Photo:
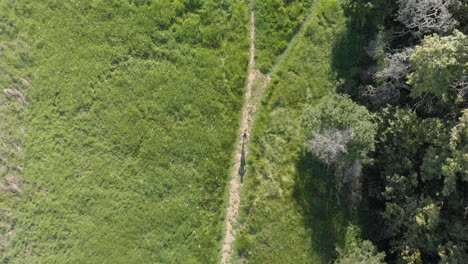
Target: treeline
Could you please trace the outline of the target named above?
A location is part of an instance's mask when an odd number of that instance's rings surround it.
[[[344,1],[340,1],[348,16],[347,31],[340,44],[336,46],[335,57],[340,58],[354,50],[356,54],[346,62],[336,59],[335,67],[343,83],[339,91],[345,95],[334,95],[322,101],[321,105],[306,112],[304,126],[310,134],[308,144],[311,152],[324,163],[331,165],[337,184],[338,200],[348,207],[368,212],[362,227],[364,238],[371,240],[381,253],[367,240],[360,240],[341,250],[336,263],[384,263],[384,259],[389,263],[417,264],[422,263],[465,263],[468,258],[468,39],[467,2],[457,0],[399,1],[378,0],[374,1]]]

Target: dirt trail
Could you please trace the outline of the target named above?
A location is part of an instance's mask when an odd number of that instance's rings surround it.
[[[246,177],[245,159],[249,151],[247,144],[241,135],[245,133],[249,135],[256,111],[264,89],[270,80],[269,76],[262,75],[259,71],[255,69],[255,15],[253,9],[250,14],[250,59],[248,69],[248,75],[241,124],[239,132],[239,139],[234,156],[235,162],[232,167],[231,174],[231,180],[229,184],[229,203],[227,209],[226,220],[225,224],[226,228],[226,232],[222,249],[222,255],[221,264],[227,264],[231,262],[233,251],[233,245],[239,228],[237,224],[237,220],[239,212],[240,200],[240,190],[242,186],[242,177]],[[255,82],[260,82],[258,90],[254,91],[253,87]]]

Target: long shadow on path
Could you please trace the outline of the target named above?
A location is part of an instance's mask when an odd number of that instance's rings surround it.
[[[241,182],[243,182],[244,176],[246,173],[246,160],[245,145],[245,141],[243,138],[242,143],[241,155],[239,171],[238,172],[241,178]]]

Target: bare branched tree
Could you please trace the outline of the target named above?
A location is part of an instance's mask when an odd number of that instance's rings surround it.
[[[357,209],[362,199],[361,182],[362,162],[358,159],[349,161],[343,158],[343,155],[347,153],[346,144],[352,139],[354,132],[350,130],[339,130],[333,129],[324,131],[321,133],[314,133],[314,137],[310,141],[308,146],[310,151],[322,162],[329,165],[334,164],[335,166],[335,173],[337,187],[339,195],[349,208]]]
[[[371,69],[369,73],[377,83],[384,83],[377,86],[370,85],[362,86],[360,94],[365,98],[374,106],[383,106],[389,103],[397,102],[400,97],[400,91],[403,89],[408,90],[411,88],[406,83],[406,77],[410,70],[409,60],[414,51],[411,47],[398,52],[393,53],[386,53],[380,58],[385,61],[385,65],[377,69]],[[369,45],[368,50],[372,49]]]
[[[388,44],[391,39],[392,36],[388,34],[385,32],[377,34],[377,36],[372,40],[371,40],[365,49],[367,55],[376,60],[383,58],[387,49],[388,49]]]
[[[414,110],[412,111],[418,111],[426,113],[433,113],[434,109],[435,102],[437,101],[437,97],[429,93],[425,93],[424,95],[420,97],[420,98],[414,105],[412,109]]]
[[[345,201],[347,201],[347,207],[354,209],[358,208],[362,200],[362,182],[361,182],[362,164],[360,160],[356,160],[348,166],[344,172],[345,179],[343,180],[346,182],[348,190],[344,193],[346,194]]]
[[[392,82],[388,82],[378,86],[366,85],[368,86],[361,86],[361,95],[368,100],[372,106],[377,107],[384,106],[390,103],[396,103],[400,97],[400,91]]]
[[[396,19],[407,27],[413,36],[421,39],[423,35],[436,32],[442,34],[450,32],[458,23],[452,16],[452,10],[458,9],[461,5],[461,0],[398,0],[399,8],[398,14]]]
[[[376,72],[375,77],[383,80],[388,79],[396,85],[400,83],[400,84],[404,84],[404,80],[410,69],[409,62],[410,58],[414,52],[414,49],[410,48],[407,48],[401,51],[392,54],[388,52],[385,56],[385,60],[387,65],[380,70],[381,71]]]
[[[459,96],[463,98],[468,95],[468,75],[464,74],[461,78],[457,80],[452,84],[450,88],[456,91]]]
[[[309,142],[308,147],[311,153],[315,155],[319,160],[326,164],[330,165],[339,161],[342,155],[347,152],[346,148],[346,144],[352,139],[354,133],[350,130],[344,130],[344,131],[333,129],[331,130],[327,130],[320,133],[315,132],[313,138]]]
[[[337,195],[339,201],[345,203],[347,207],[353,209],[357,209],[362,201],[362,183],[361,179],[363,166],[361,160],[355,160],[351,161],[339,161],[335,169],[334,174],[336,180],[336,184],[338,192]]]

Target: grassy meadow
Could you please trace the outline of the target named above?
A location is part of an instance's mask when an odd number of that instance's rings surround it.
[[[278,57],[286,48],[291,39],[299,28],[300,24],[305,18],[310,7],[313,1],[309,0],[287,1],[283,0],[257,0],[252,2],[256,13],[256,66],[264,73],[268,73]]]
[[[2,88],[12,87],[23,94],[28,103],[22,104],[17,96],[5,93],[1,94],[2,146],[2,174],[20,179],[21,192],[7,191],[0,193],[1,220],[0,263],[216,263],[223,231],[223,202],[234,140],[237,132],[248,61],[248,13],[245,1],[186,1],[182,0],[134,1],[54,1],[19,1],[7,0],[0,3],[0,27]]]
[[[241,197],[240,233],[236,242],[236,257],[244,263],[286,264],[291,263],[330,264],[337,256],[336,247],[346,247],[348,236],[367,220],[365,212],[348,210],[338,202],[336,185],[331,168],[327,168],[306,151],[306,132],[302,127],[304,108],[316,105],[328,94],[356,89],[358,77],[363,75],[361,64],[367,64],[364,49],[375,29],[364,28],[358,12],[368,12],[352,1],[330,0],[258,0],[254,1],[178,0],[73,0],[3,0],[0,4],[0,180],[0,263],[24,264],[37,263],[123,263],[218,263],[224,229],[225,204],[234,144],[237,138],[249,57],[249,8],[254,8],[256,16],[256,67],[272,78],[267,87],[249,141],[250,149]],[[264,80],[260,80],[253,87],[257,95]]]
[[[305,150],[306,135],[301,126],[303,110],[307,105],[317,104],[322,97],[335,91],[344,82],[335,66],[348,60],[359,47],[349,46],[339,54],[335,52],[343,42],[343,37],[348,35],[346,16],[338,0],[317,0],[313,5],[311,13],[291,42],[284,54],[279,57],[271,57],[270,61],[278,61],[271,73],[272,80],[266,91],[259,116],[254,126],[251,144],[251,155],[248,159],[249,173],[243,190],[242,221],[245,226],[237,242],[237,252],[246,263],[276,263],[280,264],[293,263],[330,263],[336,256],[335,246],[344,246],[347,230],[350,224],[359,224],[359,213],[348,210],[336,202],[334,180],[329,170]],[[260,37],[262,28],[258,27]],[[358,41],[352,45],[361,45]]]
[[[0,92],[0,263],[11,263],[8,257],[12,252],[11,250],[16,238],[15,226],[18,214],[17,205],[20,201],[20,197],[18,193],[21,189],[21,175],[24,168],[24,156],[23,145],[27,122],[28,111],[25,91],[30,83],[26,80],[25,71],[26,64],[30,63],[29,44],[24,35],[18,33],[13,21],[13,13],[5,4],[5,2],[0,2],[0,87],[2,88]]]

